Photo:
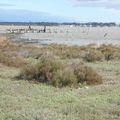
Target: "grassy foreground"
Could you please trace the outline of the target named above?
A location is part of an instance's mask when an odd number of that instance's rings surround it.
[[[0,65],[0,120],[120,120],[120,64],[118,60],[118,62],[114,62],[110,61],[112,62],[104,62],[88,63],[88,65],[99,71],[101,75],[103,75],[104,80],[104,84],[102,85],[92,87],[85,87],[74,89],[76,88],[71,88],[67,87],[62,89],[53,87],[42,83],[43,84],[36,84],[27,82],[29,81],[19,80],[15,79],[15,76],[19,74],[19,70],[18,68],[14,68],[3,66],[5,65]]]
[[[19,44],[14,44],[7,41],[1,40],[0,43],[0,120],[120,120],[120,46],[104,45],[99,46],[93,45],[80,47],[76,46],[53,45],[47,46],[39,46]],[[67,82],[76,76],[72,77],[70,73],[74,73],[80,80],[84,77],[88,79],[93,80],[95,74],[87,74],[92,72],[90,68],[86,73],[86,69],[81,69],[82,65],[77,67],[81,68],[76,71],[76,65],[71,67],[71,63],[84,62],[87,66],[91,68],[102,77],[102,84],[94,86],[86,86],[86,84],[80,84],[76,87],[69,87],[65,86],[61,88],[57,87],[53,87],[52,85],[39,82],[33,80],[42,80],[41,75],[45,75],[45,78],[52,80],[50,76],[54,77],[56,70],[56,66],[50,62],[51,55],[57,57],[56,59],[60,60],[63,65],[61,69],[61,64],[57,64],[60,71],[55,78],[60,78],[64,84],[63,78],[70,78]],[[43,67],[36,67],[38,61],[41,61],[41,58],[44,58],[44,54],[48,54],[49,52],[50,58],[48,58],[49,63],[41,64]],[[26,75],[18,79],[21,72],[21,68],[23,68],[32,64],[34,69],[29,69],[30,67],[27,68],[28,72],[25,71]],[[32,76],[31,73],[33,73],[32,81],[27,81],[28,75]],[[91,77],[85,77],[89,75],[93,76]],[[54,63],[55,63],[53,58]]]

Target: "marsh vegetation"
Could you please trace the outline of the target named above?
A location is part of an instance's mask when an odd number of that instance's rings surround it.
[[[87,119],[92,120],[120,120],[120,102],[119,104],[120,96],[120,58],[120,46],[110,45],[100,45],[100,46],[93,44],[85,46],[75,46],[59,45],[55,44],[43,46],[44,45],[18,44],[13,43],[6,41],[1,41],[0,46],[0,97],[1,95],[0,104],[0,118],[3,120],[7,120],[11,119],[18,120],[80,120],[78,119],[85,120]]]

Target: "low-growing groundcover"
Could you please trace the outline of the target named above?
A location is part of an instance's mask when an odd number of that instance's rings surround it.
[[[38,63],[31,65],[27,65],[22,68],[19,77],[21,79],[23,79],[31,81],[31,80],[33,81],[42,82],[53,85],[53,86],[58,87],[69,86],[71,87],[76,86],[80,84],[86,83],[88,85],[93,85],[102,84],[102,77],[98,74],[91,68],[87,66],[83,63],[76,63],[68,64],[63,62],[59,59],[56,57],[45,57],[45,56],[41,58]]]
[[[106,62],[88,63],[87,66],[89,66],[100,73],[104,79],[102,80],[104,81],[102,85],[98,86],[91,86],[87,89],[84,87],[76,89],[76,88],[65,87],[61,89],[59,88],[54,87],[50,85],[42,84],[32,84],[27,81],[14,79],[19,73],[19,69],[17,68],[9,67],[2,65],[0,67],[0,120],[120,120],[120,78],[120,74],[118,74],[120,70],[120,62],[110,61],[112,62]],[[111,82],[113,83],[114,82],[116,84],[111,84]],[[115,66],[117,65],[118,67]]]

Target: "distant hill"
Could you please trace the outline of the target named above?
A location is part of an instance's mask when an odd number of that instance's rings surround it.
[[[58,16],[54,16],[48,13],[43,12],[39,12],[26,10],[16,9],[17,10],[10,9],[6,10],[4,9],[0,9],[0,24],[7,24],[24,25],[50,25],[50,26],[54,25],[58,26],[56,25],[66,25],[83,26],[90,26],[95,27],[99,26],[103,27],[106,26],[110,27],[112,26],[116,26],[117,24],[113,22],[108,23],[96,22],[80,23],[76,23],[74,19],[72,18]]]
[[[58,16],[54,16],[48,13],[43,12],[39,12],[26,10],[17,10],[19,9],[15,10],[16,9],[12,10],[14,9],[10,10],[12,9],[4,10],[6,9],[0,9],[0,22],[31,22],[29,21],[34,22],[73,22],[75,21],[71,18]]]

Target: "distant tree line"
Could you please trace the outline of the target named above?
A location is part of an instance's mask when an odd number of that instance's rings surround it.
[[[94,27],[98,27],[98,26],[102,27],[107,26],[108,27],[115,26],[119,26],[120,28],[120,25],[117,24],[113,22],[106,23],[100,22],[95,22],[81,23],[59,23],[55,22],[57,23],[53,22],[0,22],[0,25],[31,25],[46,26],[52,26],[67,25],[71,25],[85,27],[83,26],[91,27],[89,26]]]
[[[82,27],[86,26],[91,27],[89,26],[94,27],[98,27],[98,26],[102,27],[106,26],[109,27],[113,26],[117,26],[117,24],[113,22],[108,23],[104,23],[100,22],[101,23],[95,22],[89,22],[87,23],[63,23],[63,25],[71,25],[80,26],[84,26]]]

